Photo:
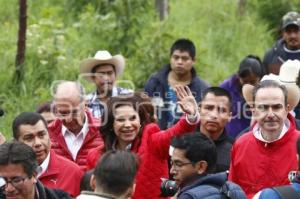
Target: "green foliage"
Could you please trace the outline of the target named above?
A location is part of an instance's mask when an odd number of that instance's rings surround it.
[[[6,116],[0,119],[0,130],[10,137],[10,126],[14,117],[22,111],[34,111],[37,105],[52,98],[50,89],[53,82],[59,80],[78,80],[82,82],[88,91],[92,91],[95,86],[80,79],[78,68],[81,60],[93,56],[97,50],[108,50],[113,54],[123,54],[126,58],[126,71],[121,80],[128,80],[120,84],[126,87],[133,87],[127,82],[133,82],[135,89],[142,89],[144,84],[151,74],[155,72],[169,61],[169,48],[176,39],[183,37],[193,40],[197,47],[196,66],[199,76],[216,86],[235,71],[241,59],[248,54],[256,54],[262,57],[265,49],[271,45],[272,39],[265,21],[261,20],[261,15],[257,12],[262,4],[258,1],[251,4],[251,12],[246,12],[245,16],[240,17],[236,15],[236,2],[220,0],[208,1],[189,0],[179,1],[170,1],[170,14],[167,20],[160,23],[154,9],[154,1],[144,0],[46,0],[40,1],[28,0],[28,19],[27,42],[24,79],[19,87],[12,83],[12,78],[15,68],[15,61],[18,24],[18,0],[0,0],[2,17],[0,19],[3,28],[0,29],[1,38],[0,47],[0,53],[2,60],[0,68],[0,106],[6,110]],[[293,0],[293,6],[298,2]]]

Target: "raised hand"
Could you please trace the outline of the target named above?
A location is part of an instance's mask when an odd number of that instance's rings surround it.
[[[176,86],[175,88],[178,100],[178,104],[180,105],[182,110],[187,114],[192,115],[196,115],[197,110],[198,112],[198,107],[197,103],[188,86]]]

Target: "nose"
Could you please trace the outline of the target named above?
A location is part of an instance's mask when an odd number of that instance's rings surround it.
[[[16,189],[15,188],[9,181],[6,185],[5,190],[5,192],[9,192],[7,193],[12,192]]]
[[[34,146],[37,147],[41,146],[42,144],[41,139],[37,137],[35,137],[34,142]]]
[[[129,120],[125,120],[124,125],[126,127],[130,127],[131,126],[131,122]]]
[[[274,115],[274,113],[272,107],[269,107],[267,111],[267,117],[273,117]]]

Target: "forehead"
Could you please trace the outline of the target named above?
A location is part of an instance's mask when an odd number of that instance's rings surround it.
[[[185,157],[185,153],[186,151],[182,149],[174,148],[174,150],[172,156],[172,160],[181,160],[188,159]]]
[[[257,92],[255,98],[255,103],[262,104],[276,104],[281,103],[279,104],[284,104],[284,95],[283,91],[279,88],[274,88],[270,87],[272,88],[260,88]]]
[[[190,57],[190,55],[188,51],[174,50],[172,54],[172,56],[183,56]]]
[[[207,95],[202,99],[201,104],[202,105],[210,105],[222,107],[226,107],[229,108],[229,101],[228,97],[224,96],[217,96],[212,93],[207,93]]]
[[[32,125],[28,124],[24,124],[20,125],[19,130],[20,135],[23,135],[35,133],[46,130],[48,129],[46,127],[42,120],[39,120],[36,124]]]
[[[19,164],[8,164],[6,165],[0,165],[0,176],[3,177],[9,177],[22,176],[26,175],[26,173],[24,169],[23,165]]]
[[[104,64],[102,65],[97,67],[96,65],[97,68],[95,70],[96,73],[107,72],[112,72],[110,71],[114,72],[114,68],[113,65],[109,64]]]
[[[124,105],[120,106],[116,108],[115,107],[114,113],[115,117],[126,115],[130,115],[137,114],[137,113],[132,106],[128,105]]]

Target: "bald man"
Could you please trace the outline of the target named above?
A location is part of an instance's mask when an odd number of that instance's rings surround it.
[[[53,106],[52,110],[57,119],[49,125],[49,130],[52,146],[56,153],[65,157],[73,161],[79,165],[84,172],[86,169],[86,157],[90,149],[104,145],[102,137],[100,136],[99,127],[100,122],[92,116],[92,114],[85,108],[84,95],[85,97],[84,89],[78,82],[68,81],[63,81],[56,85],[53,91]]]

